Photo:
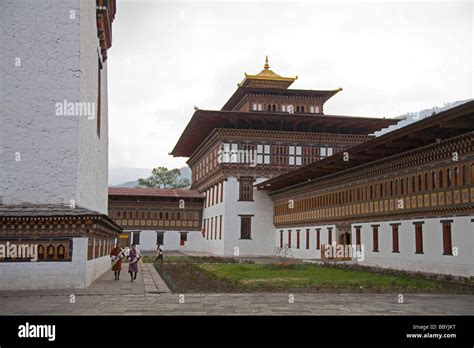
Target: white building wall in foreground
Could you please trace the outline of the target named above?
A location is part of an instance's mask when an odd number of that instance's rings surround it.
[[[363,265],[412,271],[417,271],[429,273],[448,274],[459,276],[474,276],[474,230],[473,216],[453,217],[418,219],[352,224],[352,242],[355,243],[355,226],[361,226],[361,242],[365,247],[365,260],[359,263]],[[457,248],[458,256],[443,255],[443,239],[442,220],[454,220],[451,224],[452,247]],[[423,254],[415,254],[415,228],[413,222],[424,221],[423,228]],[[392,232],[391,223],[400,223],[399,230],[399,253],[392,252]],[[372,227],[375,223],[380,225],[378,229],[379,252],[373,252],[373,236]]]
[[[1,277],[0,286],[0,290],[14,290],[45,289],[86,288],[94,280],[110,269],[110,260],[109,256],[105,256],[91,260],[87,260],[87,252],[88,238],[73,238],[73,253],[71,261],[57,262],[0,262],[0,271]]]
[[[207,234],[211,230],[210,226],[203,226],[206,230],[206,237],[202,237],[201,233],[187,243],[188,250],[202,252],[206,252],[222,256],[251,256],[270,255],[274,254],[273,235],[274,228],[273,221],[273,204],[266,192],[258,190],[254,187],[253,196],[254,201],[239,201],[239,183],[236,177],[230,177],[223,183],[223,202],[208,206],[203,209],[203,220],[212,219],[218,223],[213,226],[213,238],[207,238]],[[241,221],[240,215],[252,215],[251,235],[251,239],[241,239],[240,229]],[[220,216],[222,216],[222,239],[219,238],[220,234]],[[258,178],[255,183],[259,183],[265,180],[265,178]]]
[[[351,227],[352,233],[351,242],[354,246],[356,242],[356,231],[355,226],[361,226],[361,243],[364,247],[363,260],[355,256],[351,262],[364,266],[387,268],[417,272],[430,273],[470,277],[474,276],[474,230],[473,215],[463,217],[451,217],[386,221],[382,222],[353,223]],[[321,253],[316,247],[317,229],[320,229],[320,244],[328,244],[328,230],[332,229],[332,243],[338,243],[336,225],[312,225],[275,229],[274,240],[274,247],[280,247],[280,232],[283,231],[283,245],[290,243],[288,230],[291,230],[291,240],[290,257],[301,259],[320,259]],[[442,220],[452,220],[451,226],[452,246],[457,249],[458,256],[443,255],[443,235]],[[415,254],[415,228],[413,223],[423,221],[423,254]],[[399,223],[399,253],[392,252],[392,228],[390,224]],[[373,230],[372,225],[378,225],[378,236],[379,252],[373,251]],[[309,228],[309,249],[306,248],[306,232]],[[297,248],[297,230],[300,230],[300,248]]]
[[[272,245],[274,228],[273,221],[273,204],[266,191],[257,190],[254,186],[253,193],[253,197],[254,201],[239,201],[239,183],[236,177],[229,177],[225,184],[224,197],[225,210],[224,219],[224,255],[229,256],[233,256],[238,249],[239,256],[249,256],[274,255],[274,245]],[[240,230],[241,220],[239,215],[252,215],[251,238],[248,240],[240,238]],[[254,184],[262,182],[269,178],[258,178]]]
[[[76,199],[77,165],[79,158],[79,117],[65,117],[56,115],[56,103],[66,100],[80,101],[80,3],[76,0],[31,2],[27,1],[6,0],[1,2],[0,19],[1,32],[0,37],[0,84],[2,99],[0,106],[0,196],[3,196],[3,204],[11,205],[24,203],[41,204],[62,204]],[[70,10],[77,14],[75,21],[69,18]]]

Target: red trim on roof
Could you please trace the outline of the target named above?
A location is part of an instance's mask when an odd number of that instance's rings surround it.
[[[127,188],[113,187],[109,187],[108,192],[109,196],[143,196],[166,197],[191,198],[205,198],[202,194],[195,190],[177,189],[166,189],[144,188]]]
[[[270,130],[299,132],[312,133],[328,133],[349,134],[366,135],[395,124],[400,120],[378,118],[349,116],[310,114],[300,114],[296,113],[292,114],[281,112],[249,112],[227,111],[205,110],[196,110],[192,117],[179,139],[171,153],[175,157],[189,157],[215,128],[247,129]]]

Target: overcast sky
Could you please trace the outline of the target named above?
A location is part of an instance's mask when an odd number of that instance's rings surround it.
[[[372,117],[391,117],[457,100],[473,97],[473,10],[471,1],[427,2],[366,2],[224,1],[216,2],[186,1],[134,1],[119,0],[113,28],[113,45],[108,54],[110,167],[152,168],[157,166],[180,167],[185,165],[186,158],[174,158],[168,155],[174,146],[193,113],[195,105],[203,109],[220,109],[242,80],[245,72],[255,74],[263,68],[264,58],[268,53],[271,69],[283,76],[299,76],[291,88],[306,89],[345,89],[325,104],[325,114],[352,115]]]

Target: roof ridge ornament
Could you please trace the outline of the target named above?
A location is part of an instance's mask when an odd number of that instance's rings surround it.
[[[268,70],[270,68],[269,66],[268,55],[266,55],[265,63],[264,65],[264,69]]]

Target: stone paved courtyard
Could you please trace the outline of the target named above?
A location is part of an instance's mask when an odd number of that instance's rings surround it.
[[[404,294],[404,304],[398,303],[398,294],[370,294],[294,293],[294,303],[290,303],[290,293],[211,294],[171,294],[151,264],[143,264],[135,282],[130,282],[127,272],[123,272],[120,281],[114,282],[112,273],[108,272],[98,279],[88,289],[74,290],[46,290],[4,291],[0,292],[0,315],[466,315],[474,315],[474,295]],[[74,295],[74,300],[71,304],[71,295]]]

